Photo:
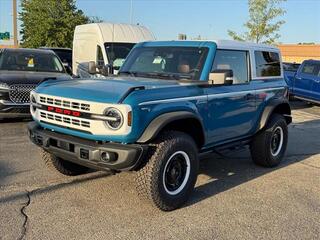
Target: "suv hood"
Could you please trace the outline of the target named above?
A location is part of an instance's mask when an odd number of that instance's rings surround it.
[[[71,79],[71,77],[65,73],[61,73],[43,72],[22,71],[14,71],[0,70],[0,81],[1,83],[5,83],[9,85],[18,84],[37,84],[46,78],[58,78]]]
[[[36,92],[44,94],[63,97],[89,101],[99,102],[118,103],[121,99],[131,88],[138,87],[143,87],[146,89],[151,89],[164,87],[175,86],[180,84],[176,81],[172,81],[155,79],[143,78],[124,78],[120,77],[118,78],[96,79],[74,79],[66,81],[64,80],[49,80],[41,84],[36,88]]]

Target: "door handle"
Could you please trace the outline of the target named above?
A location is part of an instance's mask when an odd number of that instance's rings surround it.
[[[316,83],[320,83],[320,80],[314,80]]]
[[[246,100],[250,100],[255,99],[255,95],[250,93],[248,94],[246,94],[245,97]]]
[[[297,80],[302,80],[302,78],[300,77],[296,77]]]

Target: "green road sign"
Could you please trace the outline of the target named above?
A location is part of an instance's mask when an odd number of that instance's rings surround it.
[[[8,32],[2,32],[4,33],[0,32],[0,40],[10,40],[10,33]]]

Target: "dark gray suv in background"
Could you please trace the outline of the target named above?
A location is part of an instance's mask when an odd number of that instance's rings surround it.
[[[25,117],[30,116],[29,107],[30,102],[29,100],[30,92],[41,82],[49,78],[71,78],[67,73],[59,58],[55,55],[54,51],[34,49],[23,49],[0,49],[0,119],[6,118]]]

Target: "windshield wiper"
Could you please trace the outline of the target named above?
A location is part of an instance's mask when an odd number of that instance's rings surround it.
[[[130,75],[132,77],[151,77],[149,76],[153,77],[157,75],[152,75],[152,73],[144,72],[128,71],[123,71],[119,72],[120,75],[124,74],[125,75]]]
[[[138,73],[139,72],[129,71],[123,71],[119,72],[119,75],[125,74],[123,75],[129,75],[133,77],[136,77]]]
[[[191,76],[183,75],[176,73],[166,73],[156,72],[152,72],[154,73],[149,73],[147,74],[155,77],[168,78],[169,78],[173,80],[190,79],[191,79]]]
[[[129,75],[133,77],[148,77],[164,79],[177,80],[185,79],[190,80],[191,78],[191,76],[178,74],[179,73],[173,73],[155,72],[142,72],[126,71],[122,71],[118,73],[121,75],[122,74]]]

